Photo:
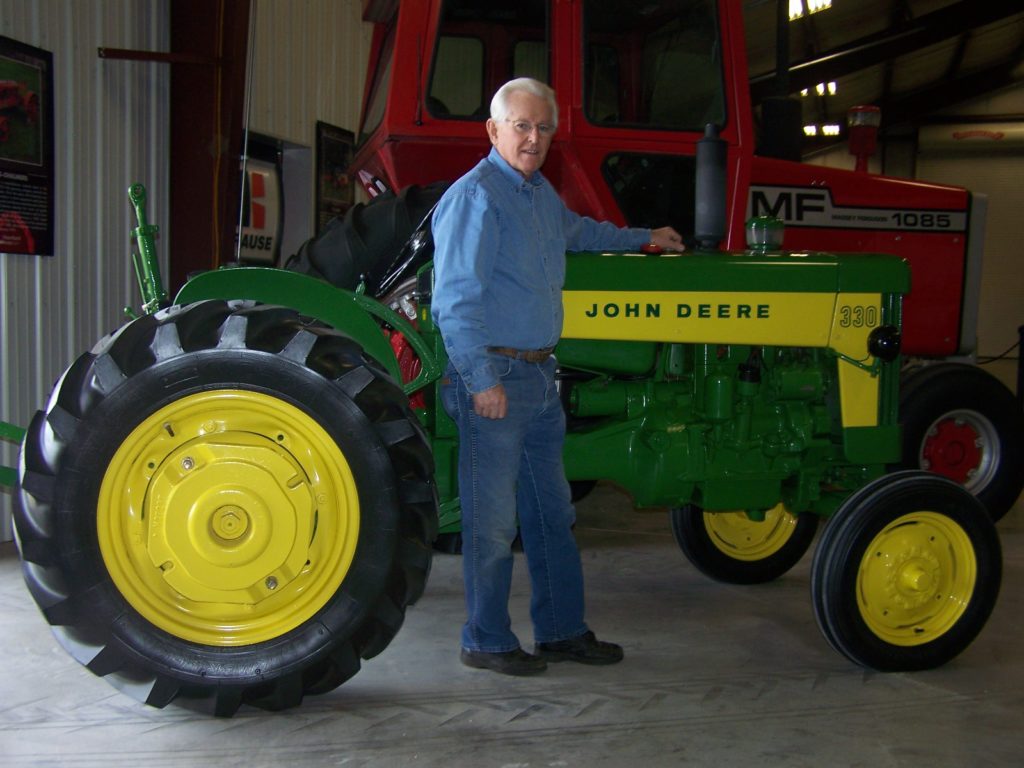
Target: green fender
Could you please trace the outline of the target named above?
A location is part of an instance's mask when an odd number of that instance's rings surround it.
[[[244,299],[288,307],[321,321],[342,332],[361,345],[366,353],[386,368],[396,381],[401,381],[399,366],[391,347],[381,328],[371,315],[367,303],[372,302],[381,310],[389,310],[371,299],[353,292],[335,287],[321,280],[300,273],[269,268],[249,267],[237,267],[204,272],[189,280],[178,293],[174,300],[175,304],[186,304],[209,299]],[[411,332],[419,340],[418,334]]]

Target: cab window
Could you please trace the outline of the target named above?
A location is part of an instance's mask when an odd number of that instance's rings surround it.
[[[382,44],[382,50],[371,86],[362,128],[359,135],[359,143],[365,141],[376,129],[380,124],[383,118],[390,84],[394,50],[394,26],[392,26]]]
[[[489,115],[490,98],[500,85],[515,77],[528,76],[545,82],[549,80],[548,3],[544,0],[447,0],[443,6],[437,42],[434,51],[426,107],[433,118],[485,120]]]
[[[481,38],[450,35],[439,38],[428,102],[429,111],[437,117],[451,115],[472,116],[480,107],[484,99],[484,46]]]
[[[587,118],[598,125],[669,130],[702,130],[708,122],[721,126],[725,120],[720,36],[718,30],[715,0],[651,0],[641,3],[611,3],[600,0],[588,0],[584,8],[584,107]]]

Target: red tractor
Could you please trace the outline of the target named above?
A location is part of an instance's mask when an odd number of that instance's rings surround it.
[[[488,115],[490,95],[512,76],[532,76],[553,85],[559,100],[559,126],[544,171],[570,207],[583,214],[635,226],[672,225],[681,232],[694,234],[696,146],[710,123],[727,143],[725,249],[743,249],[745,220],[764,213],[785,221],[785,248],[841,252],[885,252],[903,256],[912,267],[912,289],[904,304],[903,351],[909,361],[900,391],[905,468],[924,468],[956,480],[977,495],[997,520],[1011,508],[1024,486],[1024,422],[1017,399],[1002,383],[978,367],[948,360],[974,353],[985,200],[963,189],[867,174],[861,161],[854,172],[772,157],[763,134],[757,151],[740,4],[737,0],[683,0],[550,2],[535,0],[365,0],[363,17],[375,25],[357,151],[351,171],[376,200],[350,211],[346,224],[359,231],[342,239],[393,244],[408,233],[395,231],[393,206],[402,208],[410,228],[426,213],[441,187],[418,187],[459,177],[489,151],[482,124]],[[393,304],[413,304],[410,290],[393,286]],[[761,121],[771,129],[774,122],[764,113]]]

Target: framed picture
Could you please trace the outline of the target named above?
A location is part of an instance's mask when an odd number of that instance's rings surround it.
[[[54,250],[54,135],[52,53],[0,36],[0,252],[45,255],[52,255]]]
[[[352,205],[354,200],[353,182],[349,174],[354,144],[354,135],[351,131],[334,126],[318,120],[316,126],[316,170],[317,174],[316,197],[317,233],[321,232],[331,218],[343,216]]]

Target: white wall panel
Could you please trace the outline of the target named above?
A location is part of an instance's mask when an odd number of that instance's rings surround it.
[[[1021,181],[1024,176],[1024,154],[1018,145],[1002,147],[993,143],[990,147],[973,146],[967,151],[942,150],[930,152],[922,141],[922,150],[917,159],[918,177],[944,183],[954,184],[989,195],[985,235],[978,323],[978,355],[984,358],[1002,354],[1018,340],[1018,328],[1024,324],[1024,279],[1020,266],[1020,211],[1024,198]],[[996,116],[992,124],[980,123],[972,125],[976,130],[1005,125],[998,120],[1005,115],[1024,115],[1024,87],[1017,86],[949,110],[951,122],[956,122],[958,115],[983,116],[989,114]],[[989,370],[1015,390],[1016,384],[1016,365],[1022,350],[1018,349],[1006,359],[989,364]]]
[[[255,18],[250,129],[311,147],[315,144],[315,124],[318,119],[353,131],[357,128],[372,28],[362,21],[362,0],[253,0],[251,8]]]
[[[253,0],[251,7],[254,21],[249,127],[251,131],[284,140],[293,161],[286,168],[286,174],[300,171],[306,175],[301,179],[285,179],[293,190],[285,203],[286,215],[292,215],[282,243],[284,255],[292,253],[315,232],[315,214],[312,203],[315,198],[315,133],[317,120],[356,132],[373,27],[362,21],[362,0]],[[305,192],[301,197],[294,194],[295,185],[303,185]]]
[[[169,44],[169,0],[0,0],[0,34],[53,53],[55,152],[55,255],[47,258],[0,253],[0,420],[26,426],[34,411],[43,404],[54,381],[74,358],[123,321],[122,307],[140,304],[129,257],[134,216],[126,195],[132,182],[142,181],[149,191],[149,220],[167,231],[169,67],[165,64],[99,59],[97,47],[167,51]],[[0,492],[0,539],[10,539],[9,517],[13,499]],[[11,466],[17,459],[13,446],[0,442],[0,464]],[[166,275],[167,239],[157,241]]]

